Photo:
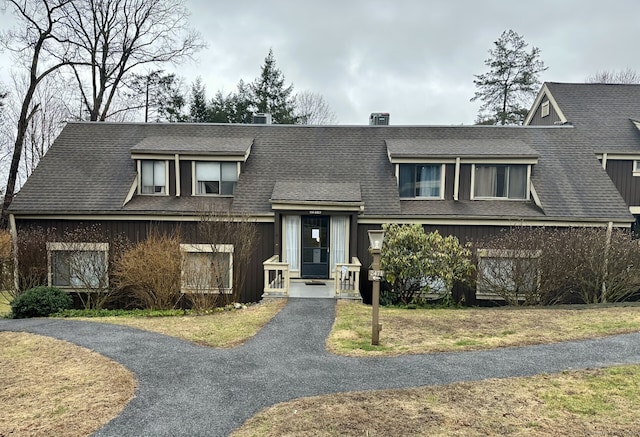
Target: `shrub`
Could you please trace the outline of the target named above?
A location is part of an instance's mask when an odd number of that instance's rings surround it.
[[[100,309],[116,298],[118,289],[110,285],[108,275],[113,269],[113,260],[118,258],[128,245],[128,241],[121,235],[107,237],[99,225],[92,225],[65,231],[61,238],[54,239],[57,243],[64,243],[64,249],[59,252],[51,252],[51,267],[54,278],[58,278],[59,282],[52,285],[64,285],[71,288],[85,309]],[[108,251],[106,260],[103,252],[86,247],[86,243],[104,243],[108,243]],[[56,256],[61,256],[61,263],[55,263]]]
[[[382,302],[393,304],[400,302],[406,305],[414,302],[416,298],[425,292],[436,292],[444,299],[449,299],[454,283],[460,281],[468,281],[474,267],[470,260],[471,253],[468,247],[462,247],[456,237],[452,236],[443,237],[436,231],[426,234],[420,224],[410,225],[384,224],[383,228],[386,232],[384,244],[381,253],[381,269],[385,271],[385,281],[389,283],[389,288],[383,288]]]
[[[41,286],[30,289],[16,297],[11,303],[12,313],[13,318],[44,317],[62,310],[70,309],[72,305],[72,298],[66,293],[58,288]]]
[[[52,229],[47,231],[38,227],[29,227],[31,228],[20,229],[18,233],[17,244],[18,272],[16,295],[35,287],[47,285],[47,254],[46,241],[52,241],[55,230]]]
[[[114,263],[114,282],[127,294],[145,308],[150,309],[170,309],[176,306],[181,296],[180,290],[181,258],[179,239],[178,235],[151,234],[148,238],[123,253]]]
[[[14,277],[13,241],[10,232],[7,230],[0,230],[0,290],[8,292],[10,297],[14,298],[16,294],[15,290]]]
[[[603,228],[547,229],[518,227],[480,242],[477,247],[484,249],[507,249],[514,255],[510,263],[503,264],[490,272],[490,287],[509,304],[549,304],[571,302],[594,303],[623,301],[638,293],[640,286],[640,245],[637,240],[632,240],[628,232],[620,229],[614,229],[609,232]],[[535,263],[521,254],[536,252]]]

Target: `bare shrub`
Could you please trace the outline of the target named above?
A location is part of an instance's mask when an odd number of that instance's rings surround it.
[[[240,301],[250,260],[255,251],[258,235],[256,223],[249,220],[248,216],[238,215],[233,215],[227,210],[203,209],[207,212],[202,214],[198,227],[199,240],[208,246],[212,255],[209,259],[210,265],[210,271],[203,270],[200,274],[208,283],[209,287],[217,289],[217,305],[226,305]],[[227,278],[227,271],[231,270],[231,278]],[[232,268],[229,268],[228,262],[231,262]],[[228,256],[231,249],[231,257]]]
[[[49,251],[52,280],[52,285],[62,287],[74,292],[85,309],[101,309],[113,299],[117,297],[119,289],[109,283],[109,273],[113,268],[113,260],[119,258],[129,242],[122,236],[105,237],[100,226],[95,225],[80,228],[67,232],[56,242],[63,244],[48,245],[48,249],[58,249]]]
[[[151,233],[146,240],[140,242],[128,250],[124,251],[114,262],[114,283],[146,309],[168,309],[175,308],[181,298],[180,287],[181,257],[179,236],[175,234],[170,235]]]
[[[16,245],[18,266],[14,297],[19,294],[34,287],[47,285],[47,253],[46,242],[51,241],[54,237],[55,230],[51,229],[45,230],[39,227],[28,227],[30,228],[20,229],[18,233]]]
[[[211,245],[201,244],[199,245],[182,245],[183,258],[182,263],[182,289],[189,301],[192,309],[198,312],[203,312],[219,305],[225,300],[224,296],[231,292],[230,274],[232,252],[213,251],[221,249],[219,245]]]
[[[519,227],[477,243],[478,248],[502,251],[508,261],[501,263],[499,268],[488,268],[480,264],[478,283],[480,287],[485,285],[510,304],[550,304],[568,302],[597,303],[623,301],[637,293],[640,288],[640,244],[631,238],[630,233],[622,229],[586,228],[550,229]]]
[[[14,257],[13,240],[9,231],[7,230],[0,230],[0,291],[7,292],[14,299],[16,292],[14,278]]]

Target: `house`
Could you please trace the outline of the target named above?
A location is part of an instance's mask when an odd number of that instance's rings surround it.
[[[638,231],[640,223],[640,155],[640,86],[628,84],[592,84],[556,83],[550,82],[543,85],[525,122],[526,126],[555,125],[572,125],[583,138],[584,147],[589,149],[599,160],[621,195],[635,218],[634,230]]]
[[[69,123],[16,197],[9,212],[13,232],[18,233],[31,226],[54,228],[58,234],[86,225],[98,225],[106,237],[120,233],[137,242],[154,230],[181,229],[187,253],[203,246],[196,227],[204,211],[228,211],[230,219],[241,218],[257,223],[259,235],[241,294],[243,301],[255,301],[264,296],[286,295],[289,278],[336,280],[336,295],[357,297],[369,287],[365,268],[371,263],[366,232],[387,223],[421,223],[426,230],[456,235],[463,243],[494,234],[505,228],[521,225],[559,227],[585,226],[629,228],[636,221],[632,213],[640,214],[636,175],[640,158],[640,134],[638,126],[640,99],[605,95],[608,89],[625,96],[635,92],[640,98],[640,85],[619,91],[616,86],[580,85],[545,83],[524,127],[472,126],[313,126],[254,124],[217,124]],[[233,266],[233,247],[226,241],[218,241],[220,251],[228,256],[228,269]],[[86,245],[87,254],[106,251],[103,242]],[[64,250],[61,246],[49,245],[49,251]]]

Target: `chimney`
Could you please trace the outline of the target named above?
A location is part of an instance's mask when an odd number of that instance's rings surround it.
[[[369,121],[369,125],[389,125],[389,121],[390,115],[389,113],[371,113]]]

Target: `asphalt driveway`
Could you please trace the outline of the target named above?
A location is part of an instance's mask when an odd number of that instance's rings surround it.
[[[351,358],[332,355],[325,351],[324,344],[333,322],[335,305],[334,299],[289,299],[288,304],[261,332],[243,346],[232,349],[211,349],[166,336],[115,325],[55,319],[0,320],[0,331],[24,331],[61,339],[83,346],[116,360],[134,372],[138,380],[136,396],[120,415],[96,432],[95,436],[225,436],[261,409],[293,398],[345,391],[396,388],[446,384],[454,382],[530,375],[574,369],[602,367],[620,364],[640,363],[640,333],[564,343],[473,352],[429,354],[388,358]]]

